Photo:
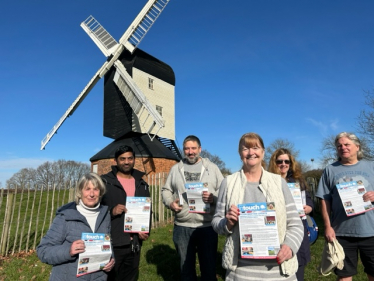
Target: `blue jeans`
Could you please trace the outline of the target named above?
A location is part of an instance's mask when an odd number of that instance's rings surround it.
[[[173,241],[178,254],[180,258],[181,280],[186,281],[195,281],[197,280],[195,264],[196,264],[196,252],[198,255],[202,281],[216,281],[216,260],[218,241],[218,235],[211,226],[200,228],[193,228],[174,225],[173,236]]]

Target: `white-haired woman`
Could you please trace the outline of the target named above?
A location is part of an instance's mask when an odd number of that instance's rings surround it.
[[[37,255],[42,262],[52,265],[52,271],[49,279],[54,281],[59,280],[63,281],[78,280],[89,280],[102,281],[107,280],[107,273],[114,267],[114,259],[112,259],[106,264],[102,270],[78,277],[76,277],[78,264],[78,254],[85,252],[85,246],[84,242],[81,238],[82,233],[102,233],[109,234],[111,221],[107,206],[100,205],[100,201],[105,191],[105,186],[99,176],[94,173],[89,173],[81,178],[76,188],[75,202],[71,202],[58,209],[52,224],[46,234],[41,241],[37,248]]]

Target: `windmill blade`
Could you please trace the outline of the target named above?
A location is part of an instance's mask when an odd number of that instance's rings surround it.
[[[41,147],[40,151],[44,149],[46,145],[57,131],[64,122],[65,121],[67,117],[71,116],[80,104],[95,85],[106,72],[108,70],[108,66],[111,62],[105,62],[102,67],[98,70],[89,82],[71,105],[64,114],[49,132],[44,138],[41,142]],[[111,65],[113,64],[112,62]]]
[[[104,54],[107,58],[108,57],[113,54],[118,47],[118,43],[116,41],[106,30],[94,17],[90,15],[86,20],[82,22],[80,26],[82,27],[82,28],[90,37]]]
[[[161,13],[169,2],[171,0],[149,0],[135,19],[120,39],[119,43],[124,45],[132,54],[136,48]]]
[[[129,104],[133,111],[137,116],[142,127],[145,130],[152,140],[161,128],[165,127],[165,123],[163,119],[156,109],[152,105],[148,100],[144,94],[139,88],[131,77],[127,72],[125,68],[121,62],[118,60],[113,64],[116,68],[116,72],[113,81],[118,87]],[[158,128],[152,138],[150,135],[152,131],[157,124]],[[146,122],[149,126],[149,122],[147,123],[149,117],[152,119],[149,127],[145,128]]]

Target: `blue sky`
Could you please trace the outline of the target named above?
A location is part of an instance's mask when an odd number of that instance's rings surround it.
[[[263,138],[266,146],[277,138],[285,138],[293,142],[300,151],[300,158],[309,162],[311,158],[319,159],[322,138],[343,131],[356,131],[357,116],[364,107],[364,91],[373,89],[374,82],[374,32],[373,1],[248,0],[223,1],[172,0],[141,43],[140,48],[173,67],[176,77],[176,141],[180,145],[187,134],[194,134],[200,137],[203,148],[221,157],[233,171],[240,168],[237,146],[240,136],[247,132],[258,132]],[[59,1],[0,1],[0,24],[2,31],[0,37],[0,181],[3,187],[10,177],[21,168],[36,167],[44,162],[62,159],[85,162],[113,140],[102,136],[103,94],[103,81],[99,82],[72,116],[66,120],[44,151],[40,151],[40,142],[67,109],[105,60],[104,56],[79,25],[91,14],[118,40],[144,5],[147,0],[99,1],[95,0]]]

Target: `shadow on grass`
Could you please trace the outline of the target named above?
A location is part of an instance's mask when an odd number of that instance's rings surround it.
[[[161,276],[165,281],[171,281],[180,280],[180,272],[179,265],[180,261],[179,257],[176,252],[175,249],[166,244],[160,244],[155,246],[151,249],[146,252],[146,259],[147,263],[156,265],[157,271],[157,275]],[[225,270],[221,267],[222,253],[217,251],[216,270],[217,280],[224,280],[225,274]],[[198,276],[200,274],[199,269],[197,265]],[[201,280],[200,275],[197,280]]]
[[[158,244],[151,249],[147,251],[146,255],[146,259],[147,263],[156,265],[157,269],[157,274],[163,278],[163,280],[168,281],[180,280],[179,258],[175,250],[166,244]]]

